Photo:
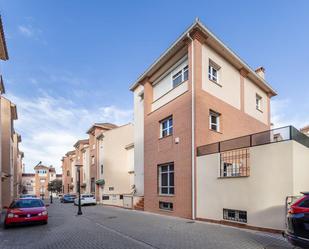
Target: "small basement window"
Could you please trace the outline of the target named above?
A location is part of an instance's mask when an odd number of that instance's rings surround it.
[[[173,209],[173,203],[169,202],[161,202],[160,200],[159,204],[159,208],[163,210],[165,210],[172,211]]]
[[[103,195],[102,198],[102,200],[109,200],[109,195]]]
[[[223,219],[225,220],[229,220],[238,222],[247,223],[247,211],[243,211],[230,209],[223,209]]]

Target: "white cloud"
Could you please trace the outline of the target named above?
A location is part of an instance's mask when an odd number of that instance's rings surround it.
[[[32,26],[19,25],[18,28],[19,32],[24,35],[28,37],[30,37],[34,35],[34,31],[32,27]]]
[[[299,129],[309,124],[309,115],[305,112],[306,107],[302,105],[303,111],[300,110],[296,111],[299,108],[293,108],[293,102],[289,99],[277,99],[271,101],[271,112],[272,114],[271,121],[274,125],[274,129],[275,128],[291,125]]]
[[[59,97],[53,97],[45,93],[40,98],[28,99],[12,95],[7,97],[17,105],[18,119],[15,124],[16,131],[22,135],[21,149],[25,154],[24,162],[26,166],[26,171],[32,171],[33,167],[41,160],[43,164],[56,166],[57,172],[60,172],[61,160],[62,156],[68,151],[73,149],[73,144],[79,139],[87,138],[86,130],[95,122],[111,122],[119,125],[132,121],[132,109],[123,110],[115,106],[103,106],[93,109],[79,108],[69,100]]]

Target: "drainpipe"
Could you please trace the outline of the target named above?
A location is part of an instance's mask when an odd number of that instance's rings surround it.
[[[192,59],[191,66],[192,69],[191,76],[192,97],[191,102],[191,139],[192,137],[191,146],[192,146],[191,150],[192,156],[191,154],[192,159],[191,166],[191,171],[192,177],[191,175],[192,187],[192,219],[195,220],[195,91],[194,72],[194,42],[192,38],[189,33],[187,33],[187,37],[191,40],[192,44],[191,55]]]

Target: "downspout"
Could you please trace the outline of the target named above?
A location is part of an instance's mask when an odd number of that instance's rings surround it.
[[[191,149],[191,155],[192,159],[191,166],[191,173],[192,191],[191,196],[192,194],[192,219],[195,220],[195,92],[194,71],[194,42],[192,38],[189,33],[187,33],[187,37],[191,40],[192,45],[191,54],[191,69],[192,67],[191,74],[191,85],[192,91],[191,89],[192,94],[191,105],[191,140],[192,138],[191,144],[192,148]]]

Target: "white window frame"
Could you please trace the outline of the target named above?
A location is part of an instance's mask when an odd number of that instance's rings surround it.
[[[219,74],[220,66],[219,66],[211,60],[209,60],[208,73],[208,79],[216,83],[219,83]],[[214,72],[216,72],[216,75],[214,75]]]
[[[171,116],[161,121],[160,122],[160,138],[163,138],[169,136],[173,134],[173,117]],[[166,121],[166,128],[163,128],[163,126]],[[166,135],[162,134],[165,132],[163,131],[166,131]]]
[[[188,74],[187,75],[186,79],[185,76],[186,71],[188,73],[188,65],[185,65],[184,67],[176,72],[171,74],[172,87],[174,88],[186,81],[188,80]],[[175,84],[174,85],[174,80],[180,76],[181,77],[181,81],[179,83]],[[174,76],[178,75],[177,76],[177,77]]]
[[[209,114],[209,129],[213,131],[220,132],[220,118],[221,114],[214,111],[211,111],[210,109]],[[215,117],[216,119],[216,123],[213,123],[212,121],[212,117]],[[216,129],[213,129],[212,127],[213,125],[216,126]]]
[[[159,165],[158,168],[158,184],[159,194],[162,195],[174,195],[175,193],[175,176],[174,167],[174,163],[169,163],[167,164]],[[167,184],[166,186],[162,186],[162,174],[167,174]],[[174,175],[174,185],[170,185],[170,174],[173,173]],[[162,193],[162,188],[167,188],[167,193]],[[162,172],[162,167],[167,167],[167,171]],[[174,168],[172,169],[171,170],[171,165]],[[173,188],[173,192],[171,191]]]
[[[262,97],[258,94],[256,94],[256,108],[257,110],[262,111]]]

